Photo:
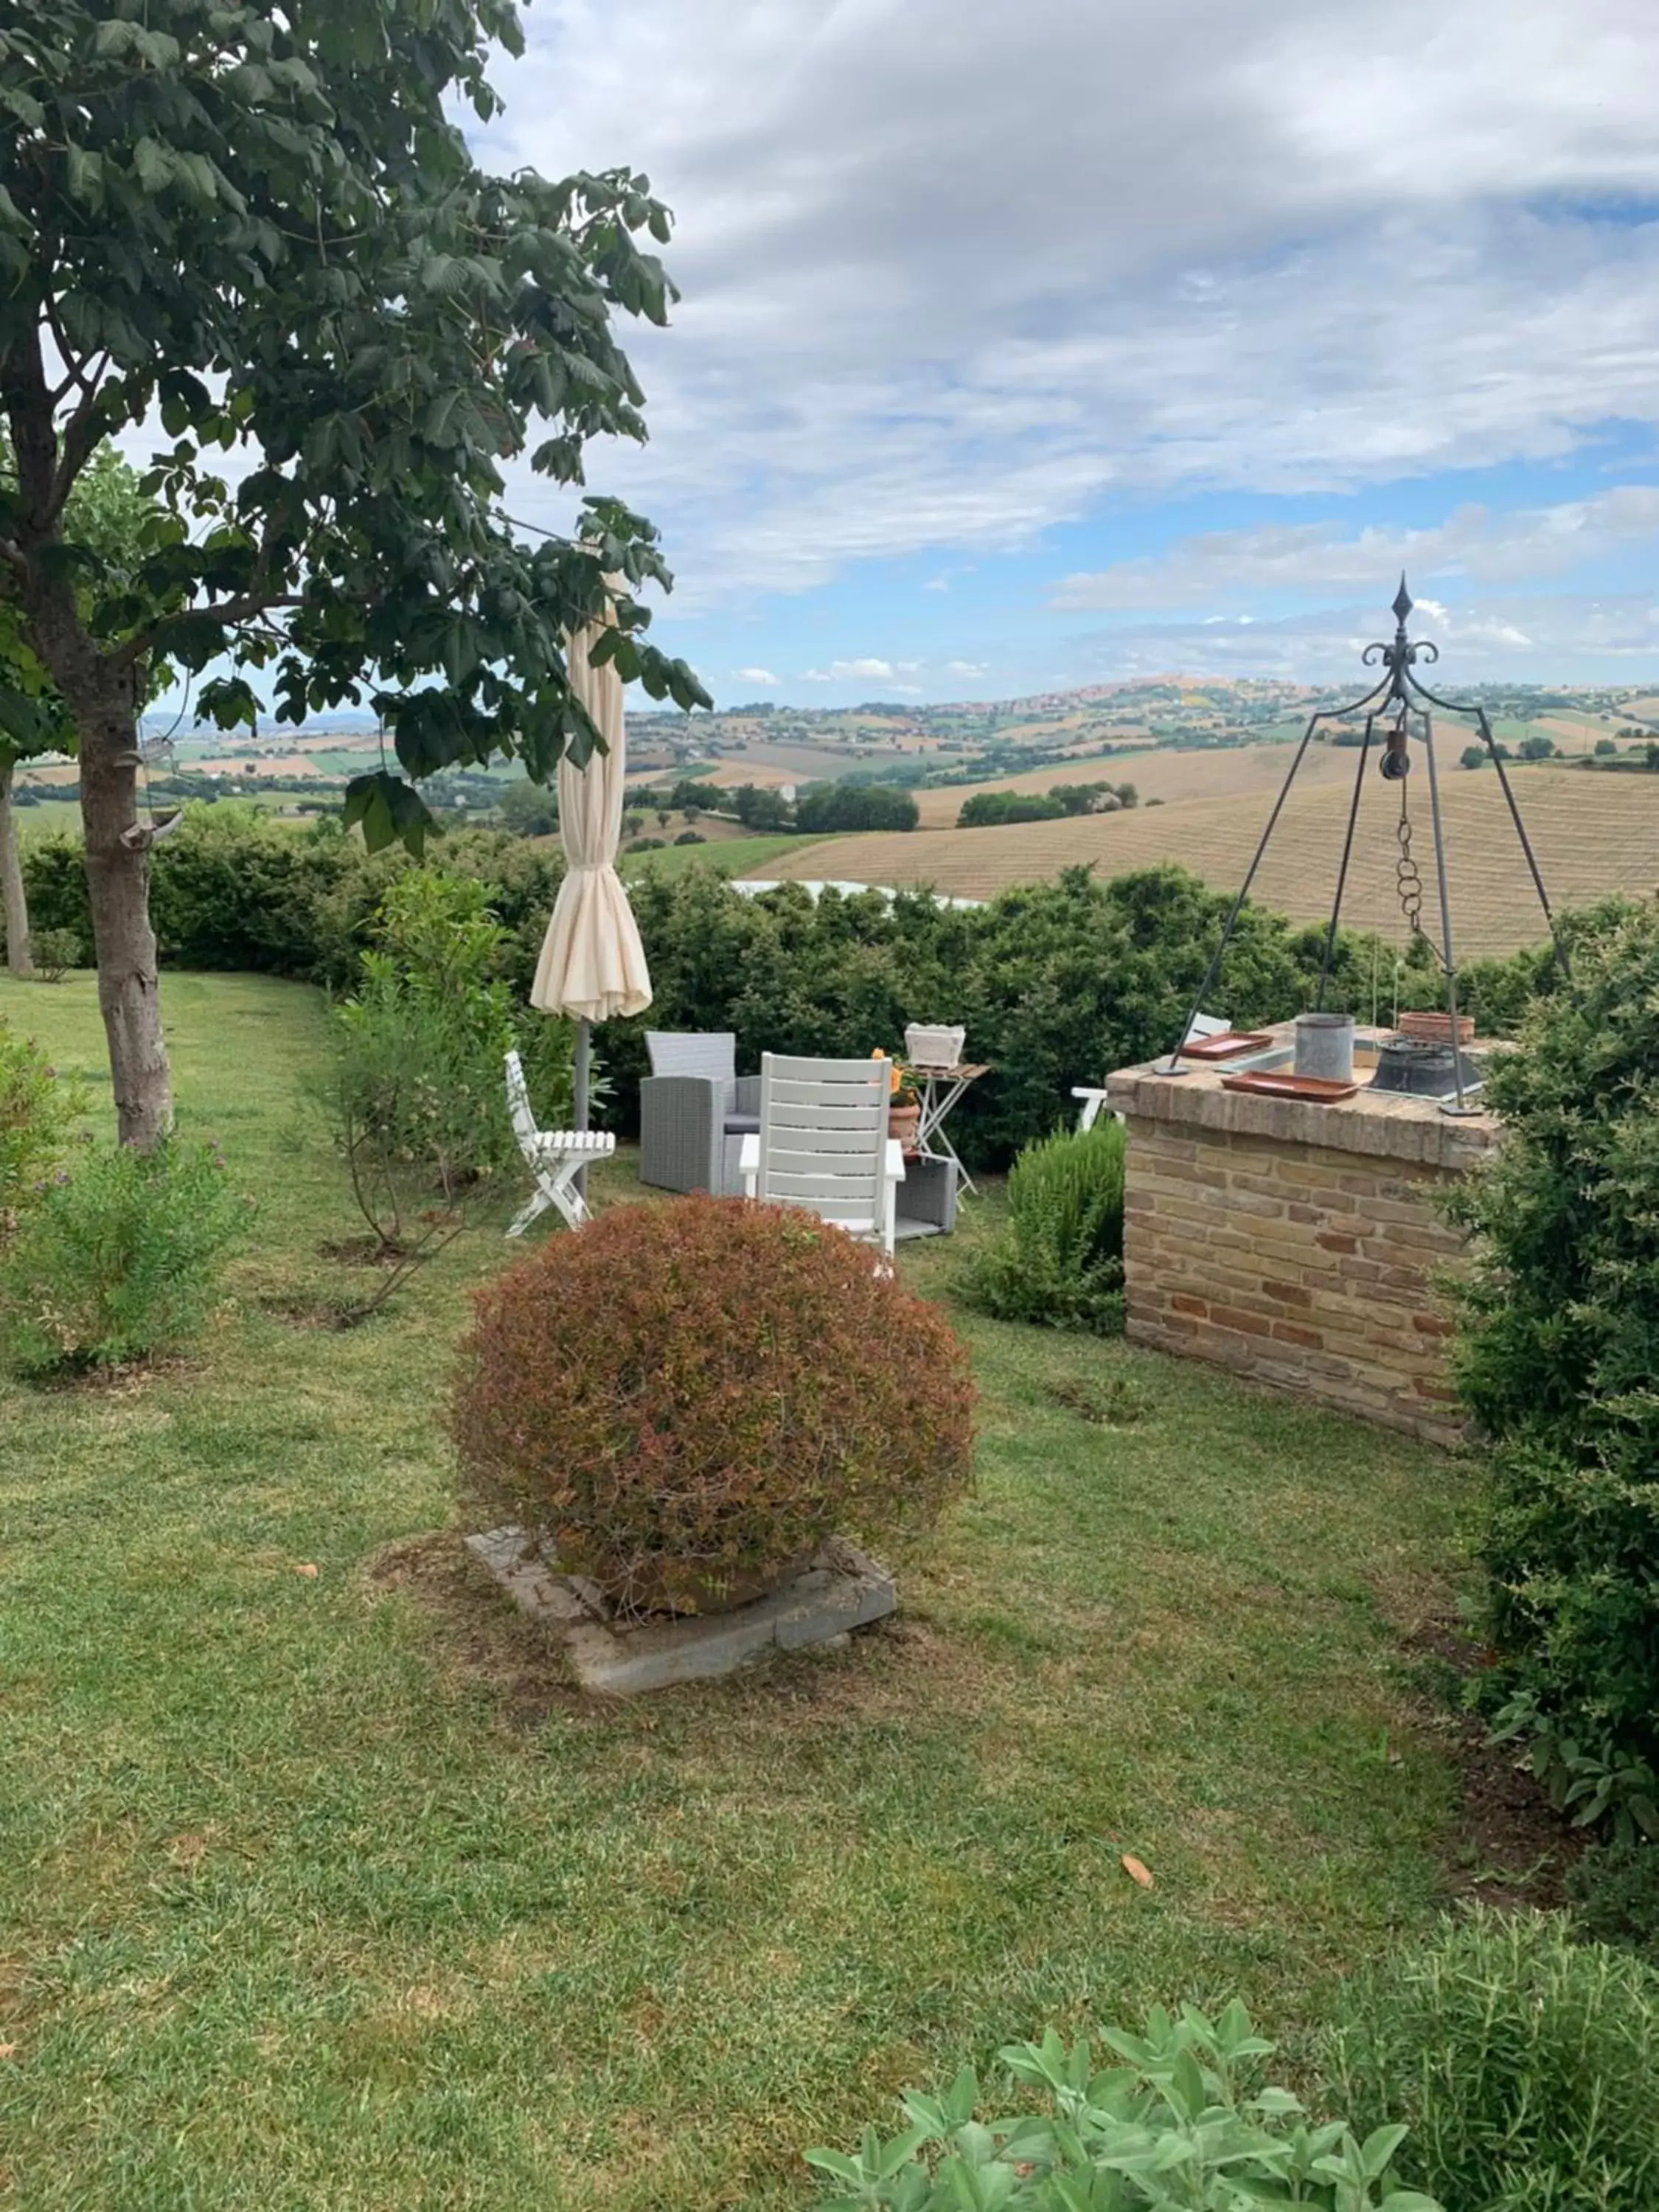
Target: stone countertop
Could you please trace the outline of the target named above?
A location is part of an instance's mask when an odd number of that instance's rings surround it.
[[[1153,1061],[1116,1071],[1106,1079],[1108,1106],[1126,1116],[1148,1118],[1170,1126],[1412,1162],[1456,1173],[1474,1166],[1498,1142],[1502,1131],[1496,1115],[1486,1111],[1466,1118],[1445,1115],[1437,1100],[1396,1093],[1374,1093],[1370,1088],[1370,1069],[1356,1069],[1359,1087],[1353,1097],[1328,1105],[1225,1090],[1223,1078],[1253,1063],[1181,1061],[1184,1073],[1172,1076],[1157,1072],[1170,1061],[1167,1051]],[[1264,1033],[1293,1043],[1294,1023],[1273,1025]]]

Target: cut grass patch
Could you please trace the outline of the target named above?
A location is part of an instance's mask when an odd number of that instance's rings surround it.
[[[616,1707],[582,1700],[547,1641],[501,1601],[462,1549],[436,1414],[471,1286],[502,1266],[516,1188],[362,1330],[300,1326],[276,1302],[324,1299],[358,1274],[319,1249],[354,1231],[343,1177],[303,1097],[325,1036],[319,994],[270,980],[167,975],[162,996],[185,1128],[216,1136],[261,1210],[227,1308],[189,1363],[121,1389],[33,1392],[0,1382],[0,1677],[8,1751],[0,1848],[0,2156],[29,2212],[304,2212],[520,2206],[588,2212],[737,2206],[772,2212],[815,2201],[799,2151],[892,2116],[891,2096],[1040,2027],[1237,1990],[1295,2049],[1335,1978],[1431,1915],[1457,1818],[1454,1762],[1423,1717],[1395,1625],[1441,1607],[1465,1475],[1428,1451],[1128,1347],[962,1318],[984,1393],[977,1493],[901,1573],[902,1616],[844,1649]],[[91,983],[0,987],[0,1011],[101,1079],[101,1041]],[[906,1273],[937,1294],[951,1256],[937,1246],[904,1252]],[[594,1177],[601,1205],[641,1196],[623,1162]],[[995,1195],[963,1209],[973,1237],[997,1212]],[[1124,1875],[1125,1850],[1152,1869],[1152,1893]]]

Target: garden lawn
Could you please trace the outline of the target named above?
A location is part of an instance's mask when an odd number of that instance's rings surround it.
[[[660,849],[623,854],[619,864],[623,874],[630,879],[648,872],[676,877],[695,865],[708,866],[723,876],[754,875],[775,860],[810,848],[830,846],[835,840],[822,834],[780,833],[712,838],[700,845],[682,846],[666,845]],[[823,862],[829,867],[834,856],[826,851]]]
[[[671,2212],[811,2204],[799,2149],[893,2118],[893,2095],[1040,2027],[1237,1991],[1295,2053],[1341,1973],[1431,1917],[1457,1798],[1395,1626],[1431,1602],[1453,1549],[1462,1474],[1425,1450],[1127,1348],[964,1320],[984,1393],[978,1491],[904,1575],[898,1626],[732,1680],[614,1707],[582,1703],[541,1637],[506,1607],[460,1550],[437,1410],[471,1283],[499,1267],[515,1188],[376,1322],[344,1334],[285,1317],[337,1293],[349,1270],[319,1248],[354,1231],[342,1175],[305,1097],[325,1040],[319,994],[279,981],[168,975],[162,987],[185,1133],[216,1136],[260,1212],[224,1315],[191,1362],[104,1386],[33,1391],[0,1382],[0,2191],[32,2212],[386,2212],[428,2207]],[[86,977],[58,988],[0,983],[0,1011],[88,1073],[109,1121],[94,991]],[[902,1262],[934,1290],[952,1257],[939,1244]],[[600,1200],[638,1195],[620,1163]],[[1125,1875],[1125,1851],[1153,1870],[1151,1892]]]

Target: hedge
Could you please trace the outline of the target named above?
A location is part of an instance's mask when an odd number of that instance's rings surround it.
[[[1103,884],[1079,867],[1045,884],[1010,888],[981,908],[949,908],[925,892],[809,895],[798,885],[747,898],[706,868],[672,878],[650,873],[631,889],[656,994],[647,1015],[602,1028],[598,1044],[613,1081],[617,1124],[631,1133],[647,1029],[735,1030],[741,1066],[753,1070],[763,1050],[825,1054],[901,1051],[907,1022],[963,1022],[971,1054],[994,1070],[967,1095],[952,1128],[973,1163],[996,1166],[1073,1117],[1072,1089],[1169,1047],[1190,1009],[1230,902],[1176,867],[1146,871]],[[263,971],[346,988],[355,982],[371,918],[394,873],[415,865],[400,850],[372,858],[331,818],[297,832],[235,802],[187,809],[184,824],[155,849],[152,906],[162,962],[179,968]],[[525,996],[563,867],[559,851],[496,833],[462,830],[429,848],[434,864],[481,880],[514,941],[507,980]],[[1212,1000],[1216,1009],[1244,1024],[1289,1018],[1312,1002],[1324,934],[1247,907]],[[73,930],[89,959],[91,935],[81,848],[62,838],[27,847],[23,863],[37,926]],[[1373,967],[1370,940],[1344,936],[1333,981],[1334,1002],[1367,1011]],[[1408,986],[1427,1003],[1434,999],[1432,955],[1421,939],[1409,956]]]

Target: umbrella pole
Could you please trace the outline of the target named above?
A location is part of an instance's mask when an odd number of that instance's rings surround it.
[[[580,1019],[577,1024],[574,1065],[573,1119],[578,1133],[586,1133],[588,1126],[590,1072],[591,1026],[586,1019]],[[585,1167],[578,1170],[574,1181],[584,1200],[586,1197],[586,1170]]]

